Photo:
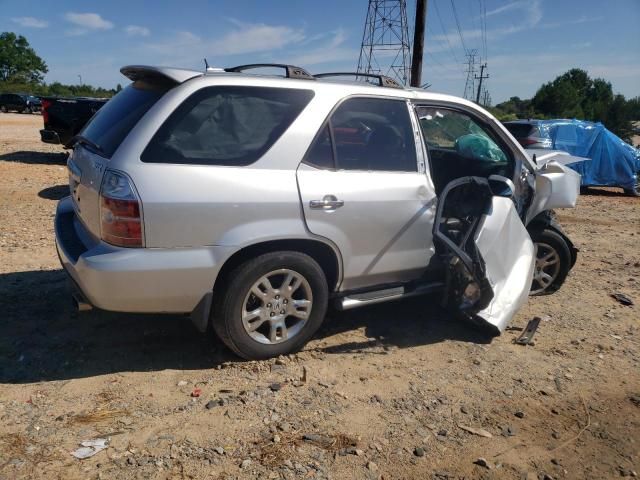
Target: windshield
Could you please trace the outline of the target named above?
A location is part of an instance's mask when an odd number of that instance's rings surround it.
[[[95,153],[105,157],[110,158],[131,130],[148,110],[158,101],[167,90],[167,87],[160,87],[140,82],[135,82],[124,89],[107,102],[92,118],[79,134],[80,135],[99,147]]]

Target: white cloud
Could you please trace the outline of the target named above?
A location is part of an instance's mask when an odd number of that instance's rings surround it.
[[[253,24],[241,22],[231,19],[230,21],[236,25],[236,28],[223,36],[210,42],[208,46],[213,55],[230,55],[261,52],[279,49],[287,45],[293,44],[303,41],[305,37],[303,30],[297,30],[287,26],[275,26],[264,24]]]
[[[81,13],[69,12],[64,15],[65,19],[77,27],[66,32],[70,35],[80,35],[90,32],[88,31],[105,30],[113,29],[114,24],[111,22],[102,18],[98,13]]]
[[[150,34],[150,30],[146,27],[134,25],[129,25],[124,28],[124,29],[128,36],[149,36]]]
[[[342,28],[338,30],[314,37],[313,41],[323,40],[329,37],[327,41],[312,48],[304,49],[303,52],[291,57],[285,57],[286,62],[294,65],[307,66],[330,63],[335,63],[349,61],[355,65],[358,55],[358,50],[343,46],[348,36]]]
[[[32,17],[17,17],[10,19],[15,23],[27,28],[45,28],[49,25],[48,21]]]
[[[185,64],[185,51],[192,61],[206,57],[212,65],[217,63],[216,59],[221,57],[275,52],[287,47],[292,47],[298,45],[305,40],[305,34],[303,30],[281,25],[251,24],[229,19],[227,20],[235,27],[224,35],[212,38],[204,38],[188,31],[180,31],[165,40],[145,44],[142,48],[157,54],[157,61],[166,63]]]

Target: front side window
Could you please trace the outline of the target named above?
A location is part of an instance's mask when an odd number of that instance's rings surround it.
[[[334,168],[340,170],[386,171],[417,172],[417,165],[415,145],[407,104],[402,100],[361,97],[349,99],[340,104],[315,140],[304,161],[320,168]]]
[[[465,176],[474,176],[487,177],[494,174],[512,178],[514,171],[514,163],[508,150],[499,144],[499,140],[489,127],[479,122],[467,113],[451,109],[435,107],[417,107],[416,109],[425,142],[428,149],[432,175],[437,191],[441,191],[447,183],[457,178]]]
[[[257,87],[219,86],[201,89],[185,100],[159,129],[141,156],[142,162],[214,165],[223,166],[245,166],[257,161],[280,137],[307,105],[313,96],[313,92],[309,90]]]

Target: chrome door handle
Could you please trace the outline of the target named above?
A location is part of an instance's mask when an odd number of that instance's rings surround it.
[[[322,200],[312,200],[308,203],[311,209],[318,209],[330,211],[341,207],[345,204],[343,200],[339,200],[333,195],[325,195]]]

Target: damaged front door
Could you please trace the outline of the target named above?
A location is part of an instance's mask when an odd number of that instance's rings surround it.
[[[444,301],[447,307],[489,327],[496,333],[503,331],[519,308],[526,302],[532,279],[535,261],[534,245],[517,212],[512,198],[514,185],[507,179],[487,178],[470,176],[459,178],[450,182],[440,194],[435,220],[433,236],[436,250],[447,270],[447,282]]]

